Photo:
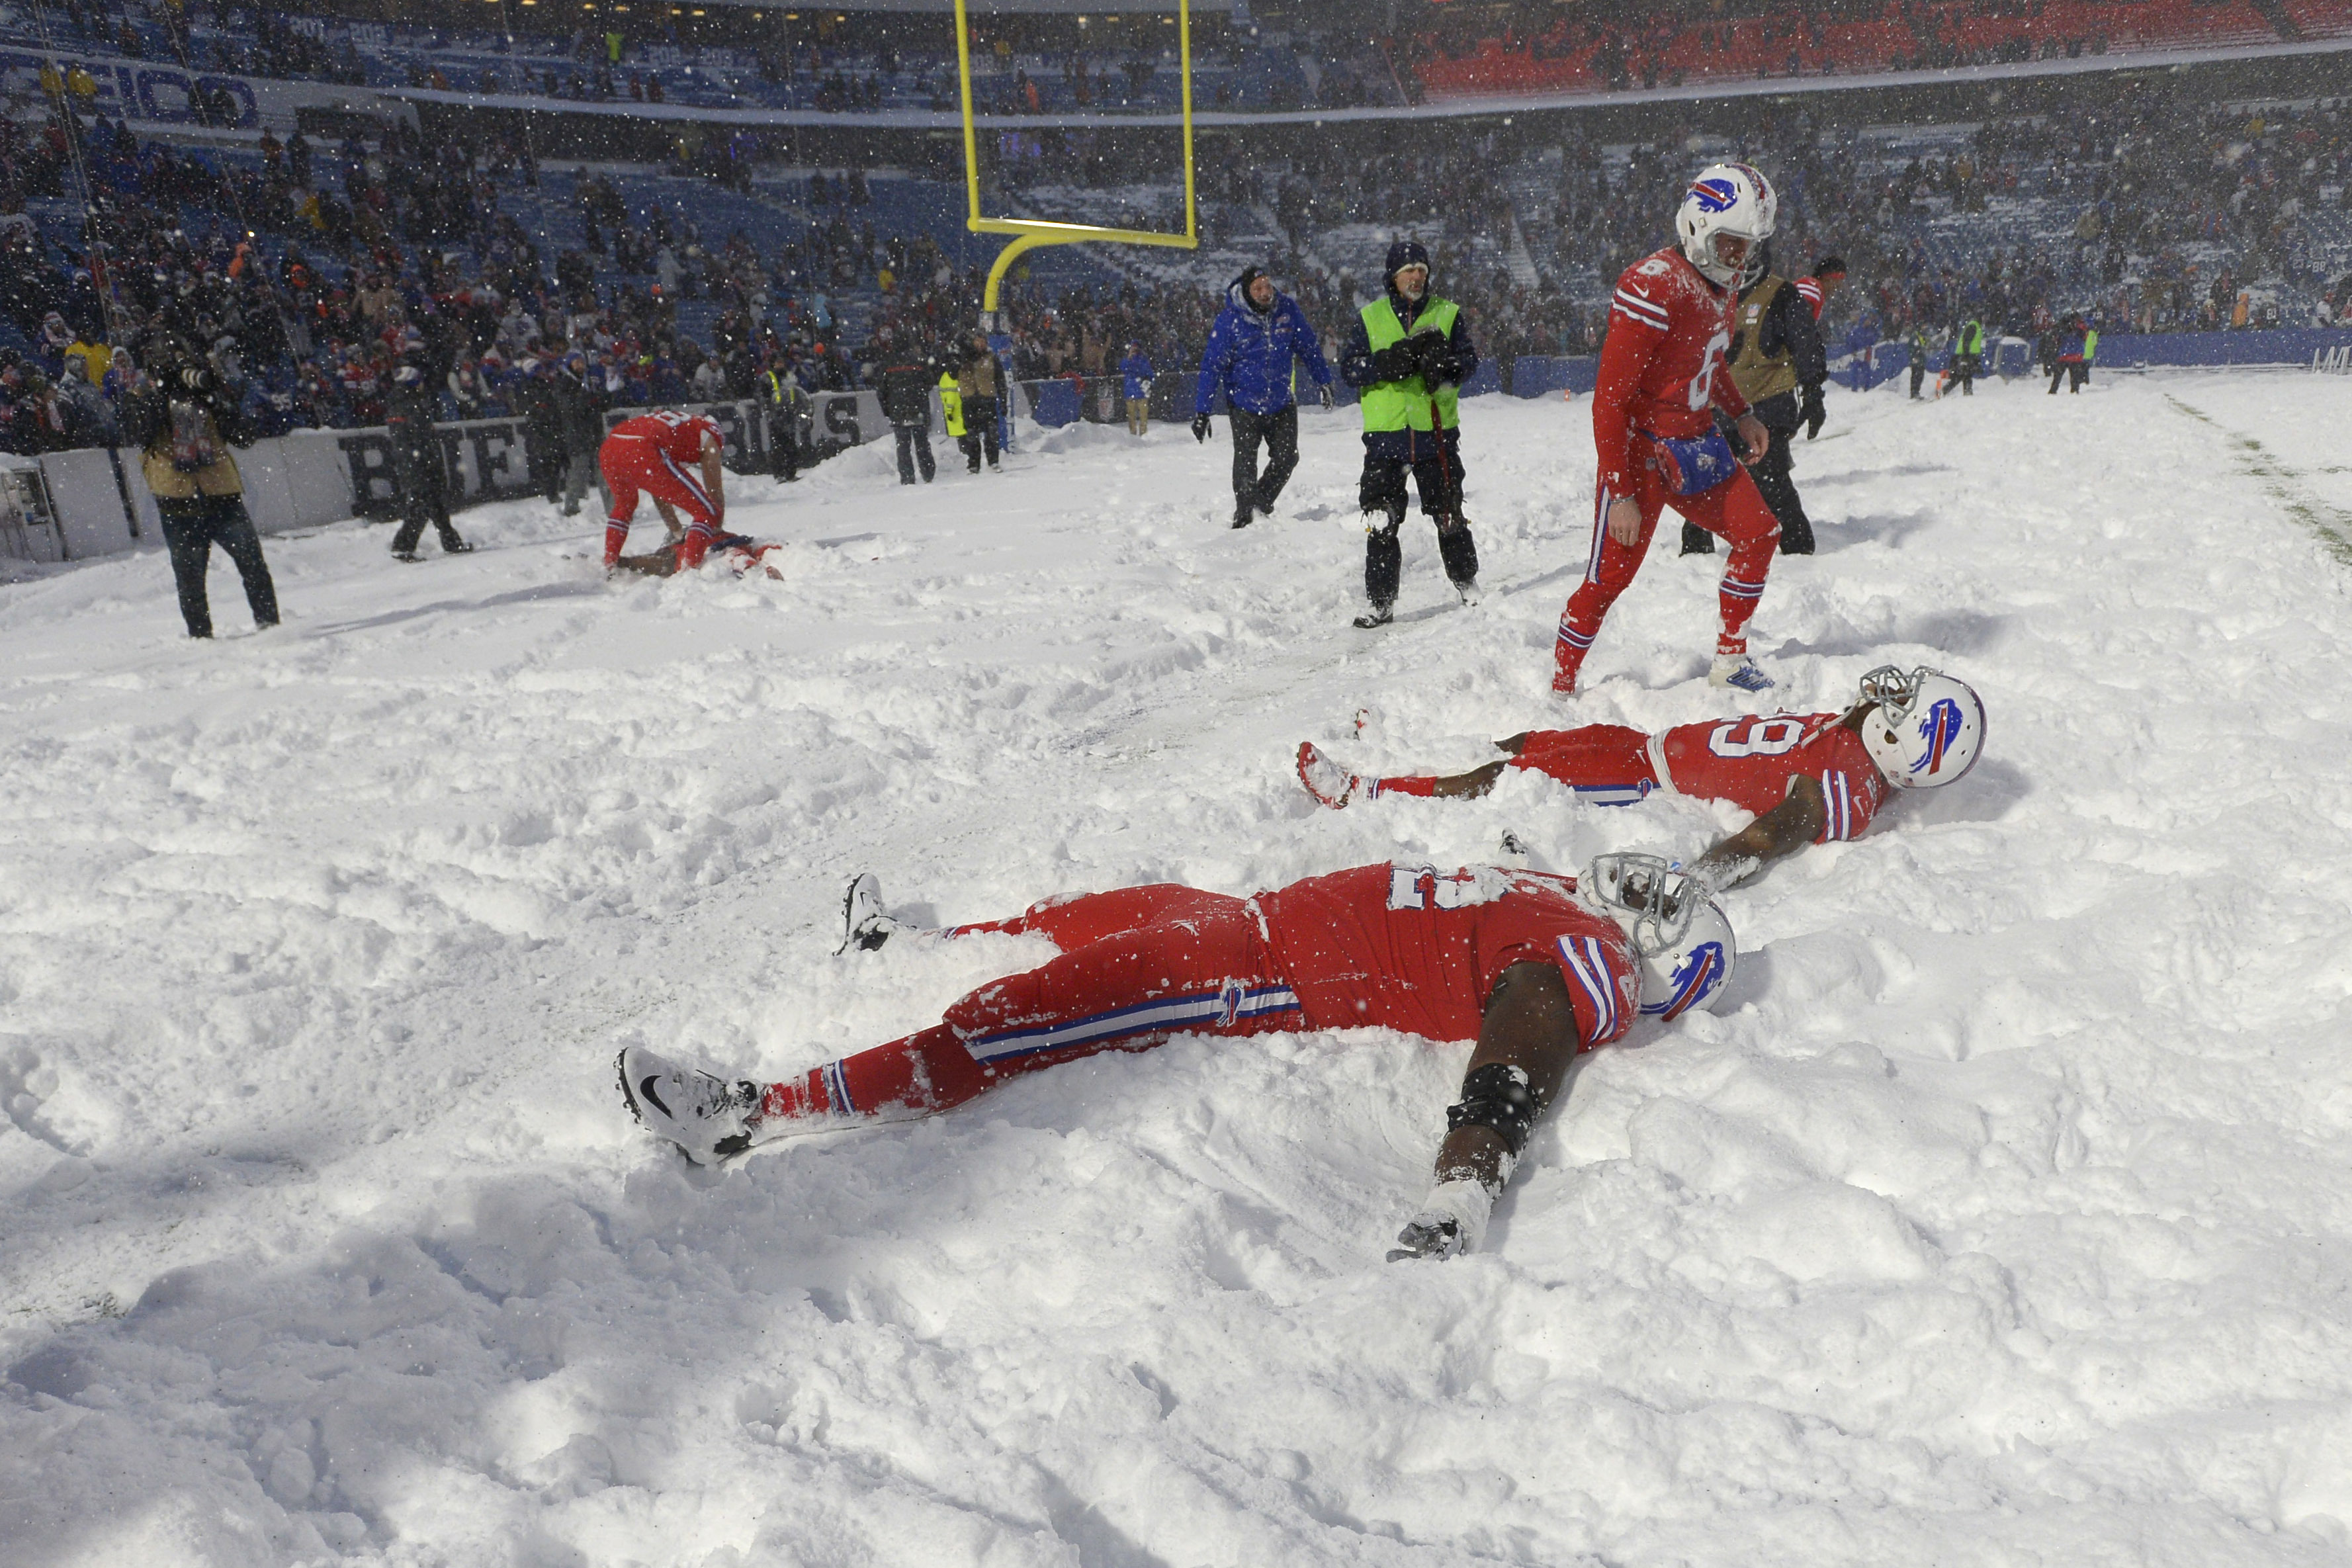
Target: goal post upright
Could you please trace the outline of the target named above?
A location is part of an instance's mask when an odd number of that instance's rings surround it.
[[[983,326],[993,327],[999,310],[1003,282],[1013,263],[1027,251],[1043,246],[1080,243],[1117,243],[1190,249],[1199,247],[1189,0],[1177,0],[1184,200],[1184,231],[1179,234],[1092,225],[988,216],[982,210],[978,137],[974,108],[968,0],[954,0],[968,207],[968,230],[1013,237],[994,260],[986,281],[982,304]]]

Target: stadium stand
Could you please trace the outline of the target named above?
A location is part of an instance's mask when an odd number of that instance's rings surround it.
[[[936,348],[971,327],[993,243],[964,232],[962,188],[928,159],[919,129],[874,135],[868,166],[807,167],[791,136],[755,124],[680,121],[644,150],[654,99],[603,150],[587,119],[535,142],[521,118],[398,103],[257,125],[194,102],[176,123],[110,117],[68,53],[0,114],[0,444],[23,451],[103,439],[143,333],[162,327],[189,334],[248,384],[262,427],[367,423],[401,354],[425,354],[453,413],[501,412],[536,363],[579,352],[624,401],[748,394],[762,368],[786,369],[812,389],[853,387],[882,355]],[[1637,124],[1572,111],[1453,122],[1445,135],[1395,136],[1391,121],[1205,150],[1199,252],[1073,247],[1034,254],[1008,293],[1016,374],[1090,384],[1135,340],[1162,366],[1162,400],[1180,398],[1225,281],[1247,263],[1271,263],[1328,336],[1377,285],[1377,258],[1399,232],[1423,238],[1506,381],[1518,358],[1591,353],[1616,271],[1657,245],[1689,166],[1713,155],[1747,155],[1772,171],[1785,199],[1778,252],[1792,268],[1832,248],[1853,265],[1831,335],[1864,344],[1972,315],[2017,336],[2080,312],[2113,333],[2335,321],[2352,309],[2352,209],[2347,206],[2352,101],[2322,98],[2277,102],[2140,81],[2085,116],[2053,100],[1936,119],[1832,93],[1691,107]],[[87,5],[49,14],[118,52],[224,66],[404,87],[415,79],[568,92],[586,37],[488,48],[482,38],[215,7],[177,34],[152,12]],[[2085,47],[2126,37],[2240,37],[2252,16],[2276,39],[2352,32],[2352,0],[2140,0],[2102,6],[1991,0],[1807,24],[1803,47],[1890,60],[2067,45],[2047,24],[2099,20]],[[940,100],[940,59],[883,47],[776,59],[667,41],[626,46],[613,89],[740,105],[756,90],[826,113]],[[1020,216],[1177,226],[1181,192],[1147,155],[1048,124],[997,131],[991,199]],[[1234,40],[1221,62],[1228,102],[1366,100],[1389,67],[1594,58],[1572,26],[1530,40]],[[1141,50],[1028,54],[988,50],[993,89],[1035,84],[1040,106],[1160,108],[1170,76]],[[1669,73],[1739,55],[1748,19],[1612,34]],[[26,14],[0,8],[0,35],[25,37]]]

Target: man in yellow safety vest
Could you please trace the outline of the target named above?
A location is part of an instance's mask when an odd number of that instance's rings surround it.
[[[1371,607],[1354,623],[1368,630],[1391,621],[1401,579],[1401,528],[1408,509],[1404,477],[1410,468],[1424,512],[1437,528],[1442,563],[1464,603],[1477,602],[1477,555],[1469,522],[1463,511],[1458,409],[1460,388],[1479,363],[1458,305],[1431,293],[1429,256],[1420,243],[1402,239],[1390,247],[1384,270],[1385,294],[1361,310],[1339,367],[1342,380],[1360,390],[1366,452],[1359,495],[1369,532],[1364,582]]]

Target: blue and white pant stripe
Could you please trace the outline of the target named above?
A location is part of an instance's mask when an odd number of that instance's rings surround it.
[[[1598,1045],[1615,1037],[1622,1027],[1617,989],[1610,971],[1605,949],[1597,938],[1560,936],[1556,941],[1570,976],[1591,1005],[1596,1024],[1589,1044]]]
[[[963,1043],[976,1061],[988,1063],[1134,1037],[1225,1026],[1240,1019],[1302,1009],[1297,995],[1288,985],[1270,984],[1244,989],[1236,1001],[1223,989],[1159,999],[1048,1025],[972,1038]]]

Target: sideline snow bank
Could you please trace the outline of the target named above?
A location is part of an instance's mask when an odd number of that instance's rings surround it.
[[[1354,438],[1309,410],[1305,463],[1277,521],[1228,531],[1223,459],[1173,430],[1016,457],[1008,474],[901,491],[875,451],[737,500],[739,525],[786,542],[783,582],[600,583],[589,535],[525,504],[472,514],[479,554],[396,569],[356,524],[270,542],[288,626],[192,647],[152,553],[0,590],[0,1563],[2338,1563],[2352,1542],[2352,1081],[2344,1049],[2352,955],[2345,574],[2314,524],[2346,521],[2332,452],[2352,385],[2180,376],[2048,400],[2031,383],[1941,405],[1844,396],[1800,462],[1823,553],[1777,568],[1755,643],[1794,705],[1836,706],[1872,663],[1944,663],[1986,693],[1991,748],[1963,786],[1898,805],[1866,840],[1813,851],[1730,901],[1745,951],[1734,1011],[1593,1058],[1537,1140],[1485,1254],[1442,1268],[1379,1261],[1423,1184],[1464,1054],[1378,1033],[1174,1044],[1044,1073],[938,1121],[789,1145],[697,1185],[619,1110],[609,1058],[633,1034],[774,1076],[901,1032],[1038,949],[1009,940],[832,957],[840,876],[870,866],[898,904],[944,920],[1006,913],[1049,891],[1172,878],[1237,892],[1368,859],[1485,859],[1509,826],[1563,869],[1606,847],[1695,848],[1736,816],[1687,800],[1600,813],[1523,775],[1482,802],[1312,809],[1287,771],[1301,737],[1373,764],[1475,763],[1487,738],[1546,721],[1683,722],[1733,705],[1704,684],[1714,571],[1661,550],[1605,629],[1572,710],[1546,698],[1553,619],[1583,560],[1591,474],[1583,408],[1486,399],[1470,418],[1486,605],[1452,609],[1426,532],[1410,533],[1400,625],[1360,635]],[[214,580],[224,630],[246,624],[226,573]]]

